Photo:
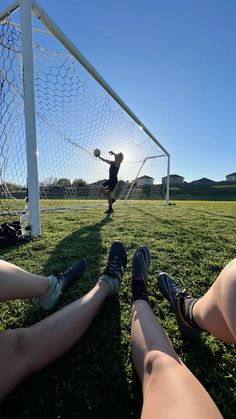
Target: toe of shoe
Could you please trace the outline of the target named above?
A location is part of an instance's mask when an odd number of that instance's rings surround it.
[[[158,276],[157,280],[159,289],[163,296],[169,300],[170,300],[169,289],[169,282],[171,278],[167,273],[163,272],[161,272]]]

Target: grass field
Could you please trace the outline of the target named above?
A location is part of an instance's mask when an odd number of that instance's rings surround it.
[[[236,406],[236,351],[233,345],[223,343],[209,335],[203,334],[201,342],[192,344],[181,339],[174,316],[170,313],[168,304],[162,299],[157,287],[157,273],[164,270],[181,280],[188,290],[196,296],[201,296],[209,287],[226,263],[235,256],[236,228],[236,202],[201,202],[197,201],[177,202],[176,206],[158,206],[153,202],[137,202],[127,205],[117,205],[112,216],[105,217],[104,208],[86,208],[81,210],[42,215],[43,236],[24,245],[0,250],[0,257],[30,271],[47,275],[52,272],[56,273],[78,258],[85,257],[88,263],[87,273],[81,282],[68,292],[60,307],[80,297],[94,285],[106,263],[108,249],[113,240],[118,239],[123,241],[127,249],[129,266],[124,276],[119,299],[114,297],[107,299],[90,328],[78,344],[64,357],[23,383],[6,399],[1,408],[3,418],[63,419],[74,418],[139,418],[142,399],[139,383],[132,364],[130,346],[130,323],[131,319],[129,282],[131,256],[140,243],[150,246],[152,257],[149,281],[149,290],[151,306],[165,328],[178,354],[210,393],[226,419],[235,418]],[[16,301],[0,304],[0,329],[4,329],[30,325],[44,317],[46,313],[30,301]]]

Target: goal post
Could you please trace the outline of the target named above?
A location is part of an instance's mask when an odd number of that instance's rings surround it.
[[[20,0],[21,35],[22,57],[22,70],[23,74],[24,96],[25,133],[26,145],[27,173],[27,179],[29,215],[29,221],[31,228],[31,233],[33,237],[40,235],[41,231],[40,220],[39,191],[38,168],[38,157],[36,133],[35,97],[34,86],[34,67],[33,50],[32,27],[32,18],[31,14],[32,6],[32,0]]]
[[[29,207],[29,218],[32,236],[38,236],[41,232],[40,212],[49,207],[76,207],[88,200],[98,201],[100,197],[98,187],[107,176],[108,167],[103,168],[101,162],[95,159],[92,152],[96,148],[100,148],[103,155],[111,149],[124,152],[125,158],[120,170],[121,181],[117,189],[118,197],[122,199],[132,199],[135,182],[139,176],[140,161],[145,170],[146,180],[153,178],[154,185],[152,199],[159,199],[159,191],[162,190],[162,199],[169,203],[169,178],[170,156],[163,146],[109,85],[35,0],[17,0],[0,14],[1,46],[3,50],[1,77],[2,81],[3,117],[0,126],[1,141],[0,146],[0,189],[1,195],[0,216],[9,213],[15,214],[22,211],[22,198],[28,189]],[[45,26],[57,44],[54,50],[49,50],[34,41],[35,34],[32,22],[35,18]],[[8,21],[14,11],[18,16],[17,22]],[[148,200],[148,194],[141,194],[138,186],[140,196]],[[163,177],[166,177],[165,188],[161,186]],[[13,123],[8,115],[16,115]],[[149,164],[152,159],[156,166]],[[44,31],[38,28],[36,33]]]

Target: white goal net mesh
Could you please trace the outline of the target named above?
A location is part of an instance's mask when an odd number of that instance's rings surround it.
[[[59,43],[53,36],[47,37],[42,34],[34,33],[34,61],[35,83],[36,119],[39,177],[39,192],[41,209],[78,207],[82,205],[96,205],[104,203],[98,187],[108,178],[109,166],[94,157],[93,152],[95,148],[101,149],[101,156],[107,159],[114,159],[107,153],[111,151],[124,153],[124,159],[119,172],[119,181],[113,195],[121,200],[127,199],[146,199],[165,200],[166,187],[161,179],[167,175],[167,157],[163,152],[140,128],[113,99]],[[24,209],[24,200],[27,195],[27,175],[24,118],[24,93],[22,71],[21,40],[20,27],[8,19],[0,23],[0,93],[1,107],[0,130],[0,219],[8,219]],[[50,43],[50,49],[46,46]]]

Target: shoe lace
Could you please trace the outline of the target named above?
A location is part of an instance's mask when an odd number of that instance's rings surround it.
[[[132,266],[132,277],[136,279],[140,279],[144,281],[145,283],[145,277],[144,279],[145,274],[142,270],[142,266],[138,259],[136,260],[135,261]]]
[[[176,285],[173,285],[173,288],[176,293],[176,298],[189,298],[192,296],[186,291],[185,287],[183,290],[180,286]]]
[[[63,272],[58,274],[57,277],[58,282],[60,285],[60,283],[68,278],[68,275],[70,271],[72,268],[70,268],[68,269]]]
[[[112,260],[107,266],[104,272],[105,273],[112,276],[120,277],[120,272],[121,270],[119,262],[117,256],[115,256]]]

